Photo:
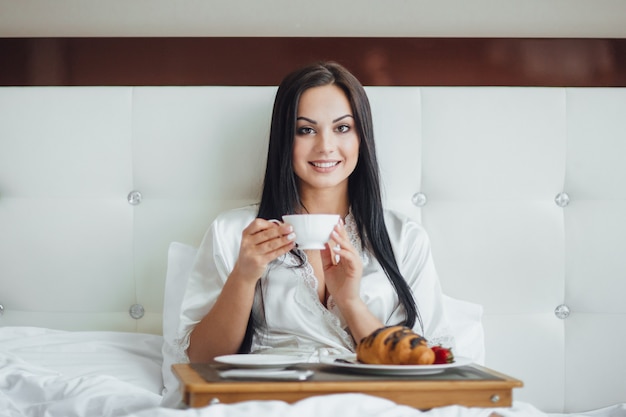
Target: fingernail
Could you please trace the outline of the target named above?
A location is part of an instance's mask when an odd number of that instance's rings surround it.
[[[335,262],[338,263],[340,262],[340,255],[336,254],[335,257]]]
[[[295,233],[291,233],[287,235],[287,239],[291,241],[295,240]]]
[[[341,249],[340,245],[337,244],[334,248],[333,247],[334,251],[338,252],[342,250]]]

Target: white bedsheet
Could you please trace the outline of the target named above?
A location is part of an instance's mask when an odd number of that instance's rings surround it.
[[[114,332],[71,332],[25,327],[0,327],[0,417],[211,417],[316,417],[320,416],[363,417],[487,417],[494,411],[505,417],[548,417],[527,403],[516,403],[509,409],[483,409],[454,406],[438,408],[424,412],[376,397],[359,394],[342,394],[312,397],[293,404],[277,401],[251,401],[228,405],[220,404],[194,409],[171,409],[160,407],[162,383],[161,372],[161,354],[162,336]],[[626,417],[626,406],[622,404],[605,409],[583,414],[570,414],[566,416],[613,417]],[[553,414],[549,417],[565,416]]]
[[[161,393],[163,383],[161,373],[162,356],[161,351],[163,340],[161,336],[137,333],[95,331],[91,332],[72,332],[33,327],[0,327],[0,352],[15,355],[27,363],[45,368],[68,377],[83,377],[99,375],[107,375],[146,389],[157,394]]]
[[[124,416],[136,411],[154,407],[159,404],[162,384],[161,371],[161,353],[162,337],[154,335],[116,332],[70,332],[28,327],[0,327],[0,416],[31,416],[35,417],[44,416]]]
[[[160,400],[160,396],[143,388],[107,375],[95,375],[72,377],[41,367],[34,366],[15,357],[8,355],[2,357],[0,365],[2,369],[0,379],[2,390],[0,394],[0,412],[5,417],[74,416],[124,416],[136,411],[154,407]]]

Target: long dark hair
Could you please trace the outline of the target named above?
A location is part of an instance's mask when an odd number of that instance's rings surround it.
[[[384,220],[379,171],[375,148],[371,111],[369,101],[363,86],[345,67],[333,62],[322,62],[299,69],[286,76],[281,83],[276,94],[272,116],[266,169],[258,216],[265,219],[279,218],[286,213],[294,213],[301,205],[297,179],[293,169],[292,160],[298,104],[302,93],[309,88],[328,85],[334,85],[342,89],[350,102],[360,141],[358,162],[348,181],[348,189],[350,209],[356,223],[359,236],[364,246],[370,250],[381,265],[393,286],[406,313],[404,325],[412,328],[417,320],[422,322],[410,288],[401,274],[394,255]],[[249,352],[253,335],[261,319],[252,311],[240,352]]]

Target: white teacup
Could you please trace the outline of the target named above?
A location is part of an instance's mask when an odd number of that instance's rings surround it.
[[[284,222],[289,224],[293,227],[296,237],[296,241],[299,249],[324,249],[326,244],[329,240],[334,227],[339,221],[340,216],[335,214],[296,214],[292,215],[285,215],[282,217]]]

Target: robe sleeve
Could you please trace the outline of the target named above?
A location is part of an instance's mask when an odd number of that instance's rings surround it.
[[[198,249],[195,261],[189,276],[182,303],[178,331],[177,349],[179,358],[188,360],[186,353],[189,343],[190,334],[195,326],[208,313],[215,303],[238,257],[242,231],[256,216],[256,208],[252,206],[222,213],[215,219],[207,231]]]

